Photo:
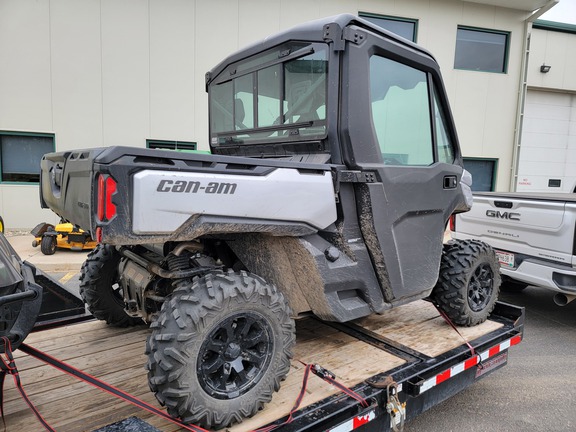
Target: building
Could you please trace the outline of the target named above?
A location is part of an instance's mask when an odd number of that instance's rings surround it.
[[[564,192],[576,192],[576,58],[573,54],[576,50],[576,25],[563,24],[539,20],[534,23],[530,39],[529,62],[527,77],[527,89],[522,118],[522,134],[519,142],[517,164],[514,168],[516,174],[511,186],[521,191]]]
[[[8,228],[29,228],[43,221],[56,222],[57,218],[49,210],[40,210],[38,196],[38,159],[45,152],[114,145],[208,148],[207,98],[204,89],[204,74],[228,54],[267,35],[311,19],[342,13],[359,14],[416,41],[434,54],[442,68],[467,166],[474,173],[477,187],[483,189],[508,190],[515,185],[518,152],[524,91],[526,87],[525,66],[531,22],[558,0],[211,0],[0,0],[0,126],[0,212]],[[552,78],[560,66],[554,65],[547,77],[529,75],[529,86],[538,86],[537,80]]]

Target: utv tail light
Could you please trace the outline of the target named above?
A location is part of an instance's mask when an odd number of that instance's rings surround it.
[[[97,203],[97,217],[100,222],[111,220],[116,214],[117,210],[115,204],[112,203],[112,197],[117,189],[117,182],[110,176],[100,174],[98,178]]]
[[[450,217],[449,221],[449,225],[450,231],[455,232],[456,230],[456,218],[455,220],[456,215],[454,214],[453,213]]]

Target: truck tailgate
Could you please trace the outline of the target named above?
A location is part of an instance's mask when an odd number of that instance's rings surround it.
[[[474,193],[474,204],[471,211],[458,215],[456,222],[456,232],[485,241],[497,249],[506,250],[512,250],[517,253],[534,256],[570,264],[573,253],[576,221],[576,202],[570,202],[574,197],[551,195],[545,196],[524,194]]]

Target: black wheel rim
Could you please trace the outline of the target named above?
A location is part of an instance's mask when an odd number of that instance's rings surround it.
[[[480,312],[488,305],[492,297],[494,281],[493,280],[493,273],[489,264],[482,264],[476,268],[470,280],[468,287],[468,303],[473,312]]]
[[[218,399],[231,399],[236,398],[247,392],[257,384],[269,367],[274,346],[272,335],[272,329],[267,319],[261,315],[253,312],[246,312],[232,315],[218,324],[204,341],[200,349],[197,362],[197,374],[200,385],[209,395]]]

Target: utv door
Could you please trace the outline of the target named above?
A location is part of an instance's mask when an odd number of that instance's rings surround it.
[[[357,207],[364,239],[368,247],[386,299],[392,303],[426,295],[434,286],[438,276],[445,227],[450,214],[456,209],[465,207],[460,181],[463,171],[456,136],[437,64],[425,51],[364,31],[365,38],[348,42],[343,57],[343,81],[349,85],[341,87],[342,106],[341,121],[345,132],[342,137],[344,160],[349,168],[375,174],[363,177],[368,181],[355,185]]]

